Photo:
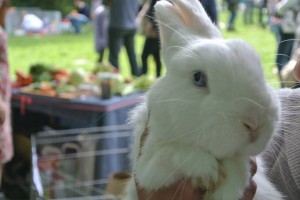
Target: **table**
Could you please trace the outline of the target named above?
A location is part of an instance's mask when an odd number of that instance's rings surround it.
[[[99,127],[125,124],[127,119],[128,111],[135,107],[141,100],[142,93],[137,93],[126,96],[114,96],[110,99],[101,99],[100,97],[92,96],[87,96],[75,99],[66,99],[25,93],[21,93],[17,90],[14,90],[12,94],[12,99],[11,103],[13,114],[13,126],[14,132],[29,134],[29,135],[43,130],[45,126],[54,121],[65,129],[70,129],[94,127]],[[94,175],[95,179],[106,179],[114,172],[122,170],[129,170],[130,166],[127,153],[122,155],[106,155],[100,158],[101,159],[96,158]],[[97,142],[97,149],[103,148],[107,149],[124,148],[129,147],[131,140],[127,137],[119,137]]]
[[[69,125],[67,128],[80,128],[101,126],[118,125],[126,123],[128,112],[141,101],[141,93],[137,93],[126,96],[114,96],[110,99],[102,99],[96,96],[85,96],[75,99],[67,99],[45,96],[23,93],[19,93],[18,90],[14,90],[12,94],[12,102],[11,102],[13,113],[13,126],[18,132],[20,127],[24,127],[29,122],[36,121],[34,126],[41,125],[46,125],[40,116],[44,116],[58,119],[60,123]],[[27,118],[31,120],[26,122]],[[36,115],[36,119],[35,117],[31,115]]]

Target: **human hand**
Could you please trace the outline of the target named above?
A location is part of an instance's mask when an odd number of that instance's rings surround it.
[[[168,187],[159,189],[154,191],[148,191],[139,186],[136,182],[136,184],[138,199],[139,200],[158,200],[156,199],[163,200],[181,200],[185,199],[194,200],[199,200],[203,199],[206,192],[206,190],[201,188],[194,188],[192,185],[191,181],[188,179],[183,179],[185,180],[180,180]],[[147,129],[146,128],[143,134],[142,133],[140,147],[141,149],[144,144],[145,140],[147,139],[148,133]]]
[[[206,190],[201,188],[194,188],[192,185],[190,180],[181,180],[177,182],[166,188],[159,189],[154,191],[147,191],[141,187],[137,186],[137,191],[138,199],[141,200],[158,200],[156,199],[163,200],[182,200],[186,199],[191,200],[201,200],[203,199],[206,192]]]
[[[70,14],[72,17],[76,17],[78,15],[78,11],[76,10],[72,10],[70,13]]]
[[[154,191],[147,191],[141,187],[137,186],[137,191],[138,199],[141,200],[158,200],[156,199],[165,200],[183,200],[187,199],[192,200],[203,200],[206,192],[206,190],[202,188],[194,188],[192,185],[190,180],[181,180],[168,187],[169,188],[164,188]],[[243,197],[239,200],[253,200],[256,190],[256,184],[252,179],[253,175],[256,173],[257,167],[255,159],[251,159],[251,178],[249,183],[247,187],[245,188]]]
[[[256,192],[257,186],[253,179],[252,179],[255,174],[257,170],[257,168],[256,159],[254,158],[250,158],[250,168],[251,176],[250,180],[248,184],[244,190],[244,193],[242,198],[240,199],[243,200],[253,200],[254,197]]]
[[[135,20],[135,22],[137,26],[141,26],[142,17],[138,16],[137,16]]]
[[[298,61],[295,66],[294,69],[294,73],[297,80],[300,81],[300,61]]]

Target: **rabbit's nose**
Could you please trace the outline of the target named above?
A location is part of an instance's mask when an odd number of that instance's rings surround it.
[[[252,143],[256,141],[258,137],[259,133],[259,128],[257,124],[251,121],[245,121],[244,120],[243,125],[246,129],[248,133],[250,142]]]

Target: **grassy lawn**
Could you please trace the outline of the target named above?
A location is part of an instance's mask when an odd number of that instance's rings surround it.
[[[223,34],[225,38],[242,38],[253,46],[257,51],[259,53],[267,81],[274,87],[279,87],[278,77],[276,73],[274,73],[275,59],[276,54],[277,50],[277,43],[274,34],[271,32],[269,27],[263,28],[258,23],[258,19],[255,18],[253,25],[244,25],[242,21],[242,13],[239,13],[237,17],[236,26],[236,32],[227,32],[226,30],[222,29]],[[228,17],[228,13],[221,13],[221,22],[226,23]]]
[[[53,65],[59,68],[63,68],[71,70],[78,67],[82,67],[90,71],[96,64],[97,55],[94,51],[93,36],[93,32],[92,27],[86,27],[85,31],[80,35],[76,35],[72,33],[67,33],[51,36],[24,36],[20,37],[16,36],[9,36],[9,60],[11,68],[11,75],[14,79],[15,70],[18,69],[26,73],[31,64],[42,63]],[[271,72],[274,64],[276,49],[276,43],[273,35],[268,28],[263,29],[256,23],[255,25],[247,26],[243,25],[242,20],[242,14],[239,13],[236,24],[236,32],[228,32],[224,29],[222,29],[225,38],[240,38],[244,39],[257,49],[261,57],[266,77],[269,83],[277,87],[277,75]],[[124,49],[123,49],[120,56],[121,73],[126,76],[130,76],[129,67],[129,63]],[[140,58],[143,45],[143,39],[141,36],[137,36],[136,45],[139,63],[141,63]],[[226,23],[228,13],[223,11],[220,15],[221,26]],[[150,60],[150,75],[154,75],[154,61]],[[107,60],[108,52],[106,52],[105,61]]]

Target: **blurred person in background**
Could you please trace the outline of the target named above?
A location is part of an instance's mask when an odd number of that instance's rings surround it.
[[[90,8],[91,16],[92,21],[94,18],[95,11],[99,6],[103,6],[103,1],[101,0],[91,0],[91,10]]]
[[[97,7],[96,6],[93,13],[94,27],[94,33],[95,49],[98,54],[98,58],[97,62],[100,63],[103,61],[104,53],[108,43],[108,34],[109,16],[109,12],[106,8],[102,3],[102,0],[99,0],[98,3],[99,3]]]
[[[277,67],[279,74],[283,68],[288,62],[291,58],[293,47],[295,43],[295,35],[297,28],[297,23],[296,18],[297,14],[299,11],[299,1],[297,0],[283,0],[276,5],[277,15],[281,18],[280,21],[280,31],[279,29],[280,36],[280,40],[278,46],[276,60]],[[280,78],[281,80],[281,76],[279,76]]]
[[[145,36],[145,41],[143,49],[141,58],[142,60],[142,74],[147,74],[148,70],[148,58],[151,54],[152,55],[155,61],[156,67],[156,77],[160,77],[161,75],[161,69],[162,65],[160,57],[160,43],[158,29],[155,19],[154,6],[156,4],[157,0],[146,0],[144,3],[142,8],[137,18],[141,23],[139,23],[142,28],[141,34]]]
[[[135,45],[135,41],[134,41],[137,28],[136,18],[138,13],[139,7],[138,0],[106,0],[104,3],[110,7],[110,20],[108,34],[109,41],[108,45],[109,49],[109,61],[114,67],[119,68],[119,54],[122,46],[124,45],[126,49],[128,58],[131,66],[131,74],[134,76],[138,76],[139,72],[136,55]]]
[[[244,1],[245,7],[245,9],[243,14],[243,18],[244,24],[253,24],[253,18],[254,4],[254,0],[246,0]]]
[[[265,28],[267,23],[266,24],[266,19],[265,19],[267,12],[267,0],[260,0],[259,3],[258,7],[259,11],[258,13],[259,15],[258,14],[259,19],[259,23],[261,27]]]
[[[227,7],[230,12],[230,14],[227,26],[227,30],[230,31],[235,31],[235,22],[237,14],[239,2],[239,0],[226,0],[227,4]]]
[[[3,29],[6,9],[9,7],[9,0],[0,0],[0,40],[0,184],[1,184],[3,168],[5,163],[7,163],[12,157],[13,153],[13,149],[11,131],[10,109],[11,87],[7,51],[6,36]]]
[[[199,0],[203,6],[211,20],[217,27],[218,25],[218,14],[216,0]]]
[[[277,16],[276,15],[276,5],[281,1],[279,0],[268,0],[267,3],[268,22],[268,24],[270,27],[271,32],[273,32],[277,43],[281,42],[280,41],[280,21],[281,21],[279,17]]]
[[[74,0],[73,3],[74,3],[75,9],[70,12],[67,16],[66,18],[69,19],[74,29],[75,33],[79,34],[81,32],[81,28],[82,26],[90,21],[90,8],[88,4],[85,1],[81,0]]]
[[[281,87],[288,87],[299,88],[300,86],[299,82],[295,80],[295,77],[291,74],[291,70],[295,62],[299,62],[300,58],[300,47],[299,43],[300,35],[300,23],[299,19],[300,9],[300,0],[283,0],[276,4],[276,8],[277,14],[280,18],[280,36],[284,39],[281,38],[278,47],[278,52],[279,52],[276,58],[279,73],[279,77],[281,81]]]

